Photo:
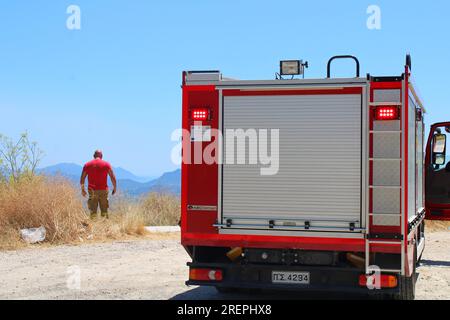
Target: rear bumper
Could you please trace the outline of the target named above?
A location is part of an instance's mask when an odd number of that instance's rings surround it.
[[[188,233],[182,230],[181,244],[186,247],[193,246],[221,247],[233,248],[234,247],[254,248],[277,249],[296,249],[307,250],[330,251],[355,252],[365,252],[365,241],[364,239],[314,237],[298,237],[276,236],[246,235],[212,234]],[[400,253],[400,247],[394,244],[380,244],[372,243],[371,248],[371,252],[393,253]]]
[[[353,269],[330,267],[279,266],[269,265],[251,265],[206,263],[188,263],[189,268],[203,268],[220,269],[223,273],[223,281],[198,281],[188,280],[185,285],[211,286],[229,288],[256,289],[268,289],[288,291],[332,292],[352,293],[361,294],[394,294],[399,292],[399,287],[395,288],[375,290],[369,290],[368,288],[359,286],[359,276],[365,272],[358,269]],[[283,271],[287,272],[291,271],[306,272],[310,272],[310,284],[306,285],[290,284],[276,284],[272,283],[272,271]]]

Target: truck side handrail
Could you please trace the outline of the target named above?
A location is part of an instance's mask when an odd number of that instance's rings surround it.
[[[329,60],[327,64],[327,78],[330,78],[331,76],[331,64],[333,60],[338,59],[352,59],[355,61],[356,65],[356,77],[359,78],[360,76],[360,65],[359,61],[355,56],[349,55],[337,55],[339,56],[334,56],[331,58]]]

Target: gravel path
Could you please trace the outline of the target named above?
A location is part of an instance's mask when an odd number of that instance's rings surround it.
[[[141,240],[139,241],[121,241],[110,243],[91,244],[76,246],[64,246],[18,250],[19,251],[0,252],[0,299],[174,299],[203,299],[250,298],[244,294],[229,296],[220,295],[212,288],[185,287],[184,282],[189,274],[185,263],[190,259],[177,240]],[[423,257],[423,262],[419,270],[420,276],[417,288],[417,298],[422,299],[450,299],[450,232],[428,233],[427,247]],[[255,298],[288,298],[282,295],[270,293],[265,293]],[[309,294],[306,298],[313,297]]]
[[[426,245],[420,266],[418,267],[419,278],[416,289],[416,298],[423,300],[450,300],[450,230],[446,232],[442,232],[428,233]]]

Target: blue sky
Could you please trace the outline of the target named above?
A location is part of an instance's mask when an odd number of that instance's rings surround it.
[[[413,60],[413,75],[428,109],[427,123],[450,119],[450,100],[448,94],[450,67],[450,52],[448,16],[450,5],[448,1],[248,1],[223,0],[169,1],[46,0],[34,1],[2,1],[0,8],[0,133],[15,137],[26,129],[46,153],[42,166],[63,162],[82,163],[90,159],[93,149],[102,148],[108,161],[142,175],[155,175],[177,168],[170,160],[170,152],[175,143],[170,140],[170,133],[181,124],[181,71],[193,69],[220,69],[227,76],[245,79],[272,79],[280,59],[305,59],[311,62],[306,77],[325,77],[327,58],[337,54],[354,54],[360,58],[363,75],[368,72],[374,75],[395,75],[403,73],[405,52],[411,52]],[[381,7],[381,30],[370,30],[366,28],[367,8],[371,3]],[[66,29],[67,8],[71,3],[81,7],[81,30]],[[338,62],[336,76],[352,75],[353,66],[348,62]]]

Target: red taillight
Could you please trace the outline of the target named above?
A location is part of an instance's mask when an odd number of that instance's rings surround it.
[[[209,113],[208,109],[204,108],[196,108],[191,110],[191,117],[193,120],[200,121],[207,120],[209,116]]]
[[[399,118],[399,108],[395,106],[384,106],[382,107],[377,107],[375,111],[375,119],[378,120],[398,120]]]
[[[191,269],[190,271],[189,278],[190,280],[205,281],[221,281],[223,278],[222,270],[210,269]]]
[[[378,286],[377,285],[381,288],[393,288],[397,287],[398,283],[398,280],[396,276],[392,275],[378,275],[380,284],[378,284],[376,279],[377,275],[369,276],[365,275],[360,275],[359,280],[359,285],[363,287],[367,287],[370,285],[374,287]]]

